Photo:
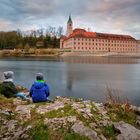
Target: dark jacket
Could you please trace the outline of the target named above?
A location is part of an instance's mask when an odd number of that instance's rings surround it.
[[[32,97],[32,101],[35,102],[43,102],[47,101],[47,98],[49,95],[50,94],[48,85],[44,82],[41,82],[35,81],[30,90],[30,96]]]
[[[16,88],[16,87],[13,82],[7,81],[6,81],[0,84],[0,94],[1,94],[8,98],[15,97],[16,97],[16,95],[18,92]]]

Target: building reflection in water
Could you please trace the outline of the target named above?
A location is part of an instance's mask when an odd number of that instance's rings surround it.
[[[61,57],[60,60],[61,61],[72,63],[78,63],[93,64],[135,64],[140,63],[140,60],[135,58],[133,59],[134,58],[122,57],[101,57],[85,56],[79,57],[81,56],[77,57]]]

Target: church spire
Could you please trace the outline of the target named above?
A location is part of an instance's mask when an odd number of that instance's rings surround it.
[[[69,16],[68,23],[72,23],[71,14],[69,14]]]
[[[71,33],[72,35],[73,29],[73,24],[71,16],[71,14],[69,14],[69,18],[67,24],[67,35],[68,37]]]

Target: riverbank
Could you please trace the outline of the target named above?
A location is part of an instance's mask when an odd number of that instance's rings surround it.
[[[101,103],[97,103],[93,101],[85,101],[81,99],[68,98],[64,97],[57,97],[52,101],[54,102],[38,103],[35,104],[30,101],[22,101],[18,98],[8,99],[0,95],[0,140],[17,140],[21,139],[28,140],[72,140],[116,140],[114,139],[121,140],[138,140],[140,137],[140,107],[129,105],[129,103],[123,104],[112,99],[105,104]]]
[[[101,52],[92,53],[88,52],[65,52],[60,56],[65,57],[70,57],[74,56],[72,57],[79,56],[86,56],[101,57],[125,57],[136,58],[140,58],[140,53],[119,53],[109,52],[105,53]]]
[[[0,57],[53,57],[61,55],[61,51],[60,53],[59,49],[44,49],[30,48],[31,49],[26,50],[28,49],[21,49],[7,50],[1,50],[0,53]]]
[[[1,50],[0,53],[0,57],[54,57],[58,56],[63,57],[69,57],[84,56],[101,57],[123,57],[136,58],[140,58],[140,52],[134,53],[123,53],[107,52],[71,52],[70,50],[54,49],[49,48],[45,49],[44,48],[40,49],[35,48],[31,48],[29,49],[22,49],[6,50]]]

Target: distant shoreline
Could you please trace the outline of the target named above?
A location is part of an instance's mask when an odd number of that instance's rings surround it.
[[[87,56],[92,57],[121,57],[125,58],[123,57],[130,58],[140,58],[140,52],[136,53],[122,53],[108,52],[104,53],[106,52],[94,52],[96,53],[88,52],[75,52],[65,51],[58,49],[34,49],[32,48],[28,50],[19,49],[11,50],[1,50],[0,53],[0,58],[9,57],[34,57],[32,58],[37,57],[66,57],[89,57]]]
[[[81,52],[65,52],[60,56],[63,57],[71,57],[82,56],[80,57],[84,56],[88,56],[99,57],[120,57],[135,58],[140,58],[140,53],[112,53],[114,52],[106,53],[95,53]]]

